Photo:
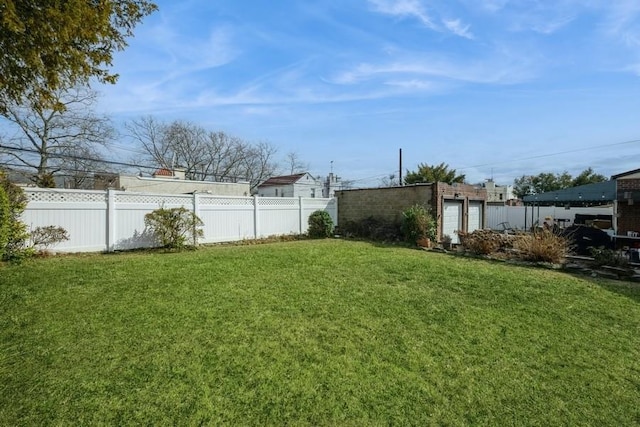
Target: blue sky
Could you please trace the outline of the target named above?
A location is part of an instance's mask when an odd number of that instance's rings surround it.
[[[121,75],[116,86],[101,86],[100,110],[110,114],[117,125],[149,113],[162,120],[187,119],[214,131],[221,130],[249,141],[267,141],[277,147],[281,158],[295,150],[316,175],[326,175],[330,169],[360,186],[378,185],[381,178],[398,171],[398,148],[404,149],[404,169],[414,170],[418,163],[447,163],[475,183],[492,176],[500,184],[508,184],[523,174],[570,171],[573,175],[590,166],[606,176],[640,167],[640,128],[640,2],[633,0],[373,0],[314,1],[158,0],[159,10],[137,28],[128,48],[116,56],[113,70]],[[123,135],[115,147],[127,148],[127,139]],[[131,156],[131,152],[122,148],[120,156]]]

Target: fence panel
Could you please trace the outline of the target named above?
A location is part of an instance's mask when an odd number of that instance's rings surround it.
[[[308,216],[314,211],[320,209],[327,210],[336,223],[337,217],[337,200],[331,199],[274,198],[220,196],[204,195],[175,195],[138,193],[118,191],[92,191],[52,189],[24,189],[29,201],[22,220],[31,228],[51,225],[64,227],[70,235],[70,240],[56,245],[55,250],[74,252],[88,252],[110,250],[122,250],[153,246],[153,242],[144,224],[144,215],[162,207],[166,208],[183,207],[194,212],[202,219],[204,235],[200,242],[207,243],[237,241],[274,235],[297,234],[306,232],[308,225]]]
[[[106,250],[107,238],[105,225],[107,220],[107,198],[105,191],[28,189],[25,193],[29,201],[27,207],[22,216],[22,220],[30,230],[51,225],[63,227],[69,234],[70,240],[56,244],[55,250],[74,252],[89,252]]]
[[[546,218],[551,218],[555,220],[567,219],[566,226],[573,225],[576,214],[599,215],[613,215],[613,206],[597,207],[572,207],[568,209],[564,207],[542,207],[506,206],[487,206],[487,221],[486,226],[491,229],[502,230],[501,223],[508,223],[513,229],[525,229],[525,213],[526,215],[526,228],[531,227],[532,223],[542,224]]]
[[[334,225],[337,225],[337,199],[302,199],[302,216],[304,221],[302,225],[302,232],[306,233],[308,229],[308,219],[310,215],[314,212],[318,210],[323,210],[329,213],[332,219]]]
[[[274,235],[300,234],[300,199],[297,198],[257,197],[259,214],[258,225],[258,237],[266,237]]]
[[[115,220],[114,224],[115,230],[115,240],[114,249],[122,250],[154,246],[153,241],[150,235],[145,230],[144,216],[148,213],[160,208],[164,208],[168,209],[180,207],[184,207],[189,210],[193,210],[193,197],[189,195],[170,195],[148,194],[125,192],[115,192]]]
[[[212,243],[234,241],[238,241],[246,239],[251,239],[255,237],[254,206],[254,198],[250,197],[199,196],[198,201],[198,210],[197,214],[204,223],[204,236],[202,240],[203,243]]]

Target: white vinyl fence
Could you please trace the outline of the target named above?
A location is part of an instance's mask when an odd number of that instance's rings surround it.
[[[145,230],[144,215],[160,208],[184,207],[194,212],[203,222],[204,237],[200,239],[201,243],[229,242],[260,238],[275,235],[302,234],[307,231],[309,215],[317,210],[326,210],[337,225],[337,199],[214,196],[207,194],[179,195],[135,193],[111,190],[105,191],[94,191],[51,189],[24,189],[29,201],[22,218],[28,228],[53,225],[62,227],[68,232],[70,240],[56,245],[53,250],[69,252],[90,252],[122,250],[153,246],[149,233]]]
[[[536,207],[512,206],[487,206],[486,212],[487,216],[486,227],[497,230],[503,230],[502,223],[509,224],[512,229],[525,229],[525,212],[526,214],[526,228],[530,227],[537,222],[540,226],[545,220],[545,218],[551,218],[555,220],[570,220],[564,225],[568,226],[573,225],[576,214],[600,215],[613,215],[613,207],[572,207],[568,209],[564,207]]]

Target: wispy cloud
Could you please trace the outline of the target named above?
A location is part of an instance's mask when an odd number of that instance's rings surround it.
[[[536,21],[531,22],[531,29],[536,32],[542,34],[549,35],[555,33],[570,24],[575,18],[575,16],[563,16],[553,19],[547,19],[543,18]]]
[[[435,88],[435,84],[432,82],[423,80],[413,79],[411,80],[392,80],[385,82],[386,85],[398,87],[404,89],[417,90],[422,91],[431,90]]]
[[[401,60],[384,63],[364,63],[336,75],[331,81],[336,84],[352,85],[378,79],[382,79],[386,83],[390,81],[406,81],[408,76],[418,76],[457,81],[467,83],[492,84],[511,84],[523,82],[531,79],[537,70],[531,60],[526,58],[512,58],[505,56],[472,61],[468,60],[453,61],[449,59],[433,57],[416,60]]]
[[[607,15],[603,25],[606,33],[610,36],[620,41],[625,45],[636,48],[640,46],[640,24],[639,20],[640,14],[640,3],[636,0],[621,0],[617,2],[612,2],[608,9]]]
[[[470,39],[474,38],[473,34],[469,30],[471,25],[465,25],[458,19],[453,20],[443,20],[444,25],[449,31],[458,36]]]
[[[369,0],[369,2],[377,12],[399,17],[412,17],[417,19],[423,23],[427,27],[435,30],[437,27],[422,5],[419,0]]]
[[[494,13],[499,11],[505,7],[509,0],[472,0],[474,4],[475,4],[488,11]]]
[[[461,19],[458,18],[454,19],[442,18],[439,9],[433,6],[429,12],[426,7],[420,0],[368,0],[373,7],[374,11],[400,18],[414,18],[420,21],[424,25],[431,30],[439,32],[447,32],[463,38],[474,39],[473,34],[469,31],[470,25],[462,23]]]

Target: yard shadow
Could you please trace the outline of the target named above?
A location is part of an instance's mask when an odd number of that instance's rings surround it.
[[[567,274],[591,283],[608,291],[628,298],[639,304],[640,302],[640,283],[621,279],[618,280],[601,277],[594,277],[585,272],[569,271],[565,271]]]

